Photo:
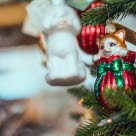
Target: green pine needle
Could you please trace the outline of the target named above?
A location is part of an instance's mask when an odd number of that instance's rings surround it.
[[[121,89],[116,92],[113,90],[105,90],[105,96],[104,94],[105,99],[110,98],[112,98],[118,108],[120,108],[120,111],[118,112],[114,112],[114,113],[111,117],[111,119],[112,117],[114,122],[113,124],[100,127],[97,126],[97,123],[91,121],[86,122],[78,128],[77,133],[76,132],[75,136],[135,136],[132,134],[135,134],[136,130],[136,104],[134,99],[136,98],[136,92],[134,89],[133,91],[133,95],[128,92],[128,94],[124,93],[124,91],[125,90]],[[106,119],[110,117],[110,114],[107,110],[103,108],[95,101],[93,100],[95,99],[92,93],[90,96],[89,95],[84,97],[84,99],[83,106],[88,107],[92,106],[94,104],[95,111],[97,112],[97,120],[98,122],[104,119]],[[100,112],[100,107],[103,110],[101,111]],[[107,113],[109,114],[104,114]]]
[[[106,126],[98,127],[95,123],[90,121],[91,122],[87,122],[80,126],[75,135],[76,136],[131,136],[129,135],[136,136],[131,134],[134,134],[136,131],[136,120],[135,122],[133,121],[125,122],[121,122],[117,124],[108,125]]]
[[[87,88],[86,88],[83,86],[79,87],[77,87],[69,89],[68,92],[75,96],[79,99],[83,98],[84,97],[89,95],[90,93]]]
[[[112,0],[104,0],[105,4],[94,9],[88,10],[84,13],[82,15],[81,21],[83,25],[90,25],[105,24],[107,19],[114,19],[112,20],[116,19],[121,18],[121,19],[126,17],[128,15],[132,13],[132,14],[136,14],[136,0],[123,0],[125,1],[121,0],[120,1],[114,0],[116,1]]]
[[[111,98],[113,101],[114,104],[115,102],[116,107],[121,110],[120,113],[121,116],[122,114],[121,118],[123,117],[127,120],[136,121],[136,104],[135,100],[136,96],[136,90],[126,90],[127,93],[125,93],[124,89],[121,89],[117,91],[117,92],[113,90],[105,90],[105,99],[107,99]]]

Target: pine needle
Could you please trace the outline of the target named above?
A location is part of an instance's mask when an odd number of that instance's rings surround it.
[[[132,14],[136,14],[136,0],[104,0],[105,4],[96,8],[88,10],[84,13],[82,15],[81,21],[83,25],[92,25],[101,24],[105,24],[107,19],[120,19],[118,18],[122,19],[126,17],[127,15]]]

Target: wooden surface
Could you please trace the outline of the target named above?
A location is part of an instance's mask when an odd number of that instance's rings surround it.
[[[26,12],[25,8],[26,4],[13,3],[13,4],[0,5],[0,27],[8,27],[22,24],[26,16]]]
[[[26,46],[34,44],[38,42],[38,39],[24,34],[22,32],[22,25],[18,26],[16,26],[12,27],[14,26],[10,27],[0,28],[0,47],[8,47],[15,46],[26,45]]]

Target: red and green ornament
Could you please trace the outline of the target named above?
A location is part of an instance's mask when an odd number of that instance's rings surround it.
[[[108,91],[112,93],[112,91],[120,92],[125,93],[133,99],[133,95],[136,90],[136,75],[134,71],[134,65],[136,58],[136,52],[128,50],[125,43],[125,34],[126,36],[125,30],[120,30],[112,34],[108,34],[105,36],[101,36],[97,37],[97,44],[99,49],[99,53],[93,56],[93,62],[96,64],[97,68],[97,78],[96,80],[94,89],[96,98],[99,103],[104,107],[110,110],[118,110],[119,108],[112,97],[105,97],[105,91]]]
[[[136,90],[136,75],[135,75],[133,70],[134,68],[133,64],[135,60],[136,54],[135,52],[129,51],[127,55],[127,56],[121,58],[116,55],[113,55],[108,58],[107,57],[103,57],[97,61],[97,79],[95,85],[95,95],[98,102],[104,107],[111,110],[116,110],[116,107],[113,107],[114,103],[112,106],[112,99],[110,104],[109,104],[106,99],[105,101],[104,94],[105,89],[109,89],[109,92],[111,89],[116,91],[119,89],[123,88],[123,89],[127,94],[127,91],[132,91],[130,92],[134,93],[132,92]]]

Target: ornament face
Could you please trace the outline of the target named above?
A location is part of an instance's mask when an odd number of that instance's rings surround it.
[[[44,33],[46,33],[47,37],[47,58],[48,58],[47,62],[47,66],[48,72],[46,78],[48,83],[55,86],[69,86],[78,84],[84,81],[85,79],[85,70],[84,65],[80,60],[78,49],[78,45],[79,46],[77,41],[76,36],[80,31],[81,26],[80,23],[79,19],[74,10],[65,4],[64,0],[59,0],[61,1],[57,2],[53,0],[51,5],[46,12],[44,16],[43,29]]]
[[[125,41],[124,43],[125,37],[125,33],[122,29],[122,31],[119,31],[114,34],[110,34],[105,36],[99,36],[97,39],[97,43],[99,50],[99,57],[103,56],[105,57],[109,57],[114,54],[119,55],[121,57],[126,56],[126,55],[128,51],[126,48]],[[95,56],[94,57],[95,59]]]
[[[97,38],[97,42],[99,49],[99,53],[96,55],[94,55],[93,60],[97,66],[97,78],[95,84],[95,93],[97,101],[103,106],[111,110],[116,110],[116,106],[113,102],[112,104],[112,99],[110,99],[106,100],[104,97],[105,88],[109,90],[110,91],[111,89],[117,91],[119,90],[117,89],[122,89],[123,91],[127,93],[128,91],[134,93],[132,92],[136,90],[136,77],[133,71],[133,65],[135,61],[136,55],[136,53],[131,51],[128,51],[125,44],[125,31],[121,30],[113,34],[107,35],[103,37],[104,36],[100,36]]]

